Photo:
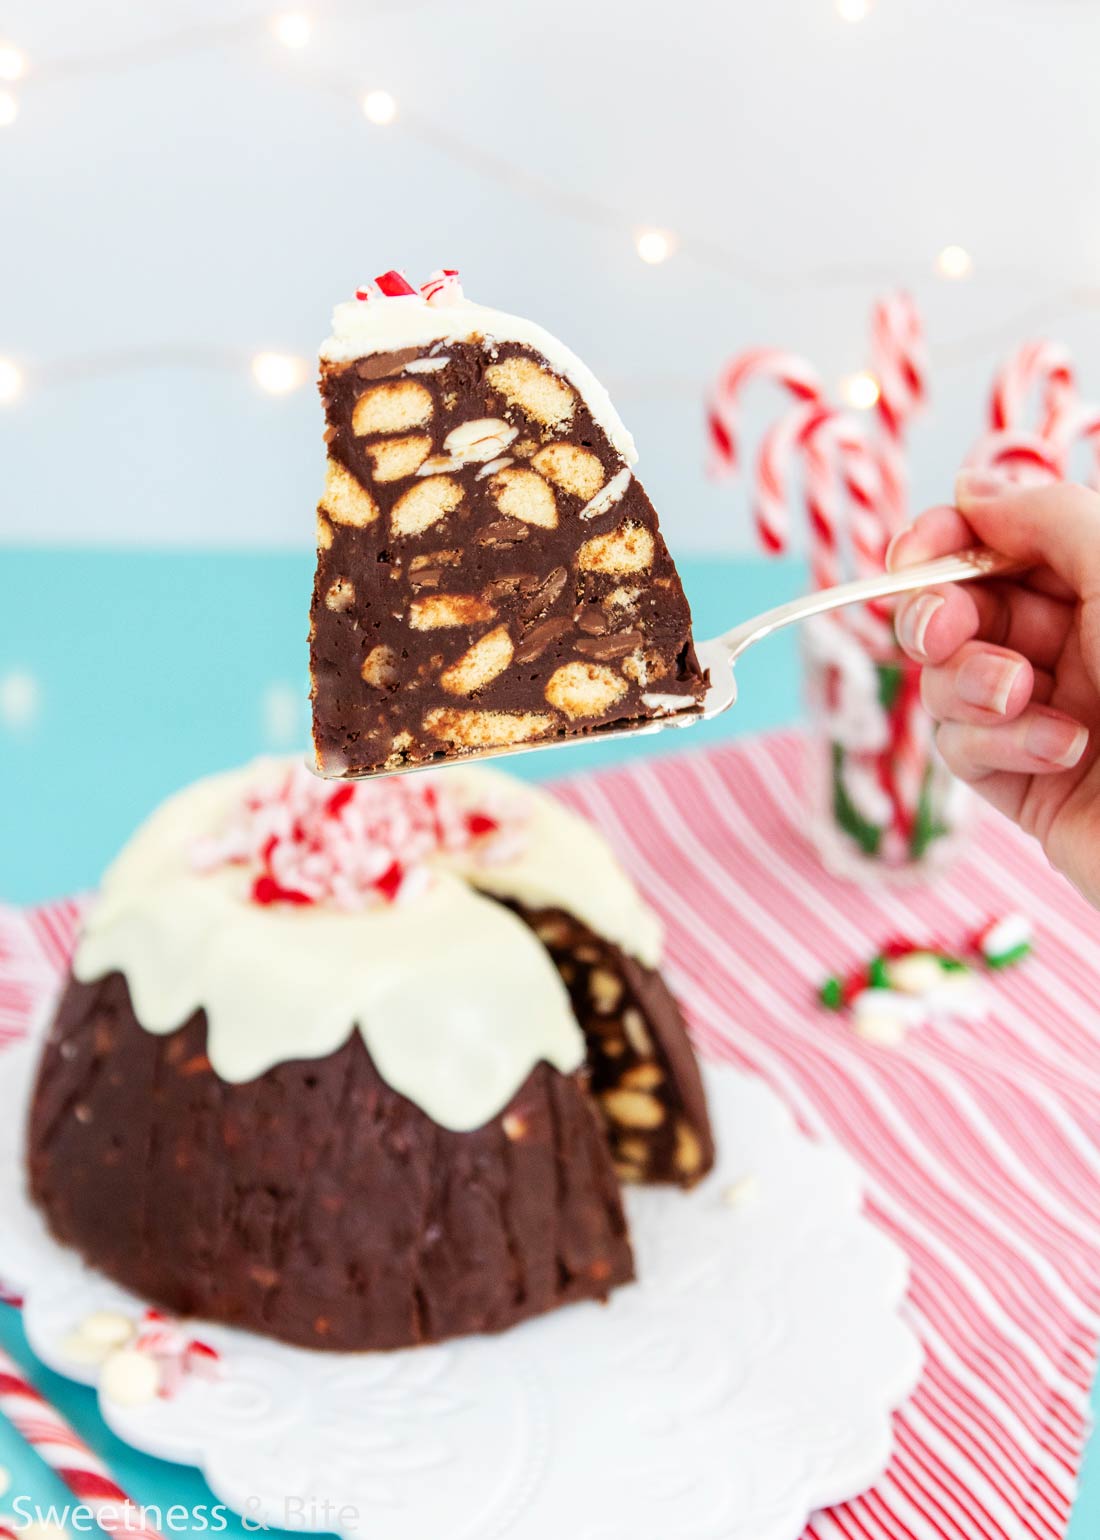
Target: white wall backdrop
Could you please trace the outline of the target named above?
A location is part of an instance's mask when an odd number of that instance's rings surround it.
[[[709,484],[704,474],[701,393],[726,355],[750,342],[783,342],[807,353],[831,379],[861,366],[869,300],[893,282],[909,285],[924,307],[932,345],[934,405],[913,438],[918,499],[941,497],[977,427],[991,367],[1010,342],[1034,333],[1059,336],[1076,348],[1086,388],[1100,394],[1099,6],[1089,0],[876,0],[864,21],[844,23],[833,0],[398,0],[301,0],[313,26],[307,47],[282,47],[255,0],[0,0],[0,32],[27,52],[29,71],[11,86],[19,116],[1,131],[0,354],[23,370],[24,390],[0,411],[0,538],[17,542],[308,544],[321,459],[319,410],[311,384],[278,399],[256,388],[248,359],[263,347],[309,356],[326,330],[329,309],[362,279],[396,264],[421,277],[437,265],[458,266],[471,297],[534,315],[572,344],[609,383],[642,449],[641,472],[679,549],[730,549],[748,541],[744,494]],[[682,249],[660,266],[638,260],[631,231],[651,223],[679,234]],[[936,252],[951,242],[972,253],[973,276],[953,284],[935,274]],[[359,100],[368,87],[392,92],[399,116],[387,129],[367,122]]]

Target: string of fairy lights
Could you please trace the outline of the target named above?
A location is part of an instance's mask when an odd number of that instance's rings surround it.
[[[633,222],[627,214],[575,190],[561,187],[521,164],[462,140],[450,123],[444,128],[417,110],[404,106],[382,85],[310,67],[306,61],[300,77],[331,96],[334,86],[356,101],[363,118],[374,130],[401,132],[460,163],[473,172],[511,187],[572,217],[617,232],[630,241],[637,260],[654,266],[685,257],[764,290],[829,289],[846,285],[895,284],[930,272],[946,284],[964,283],[975,275],[975,258],[962,244],[947,244],[900,272],[896,263],[877,270],[863,263],[835,264],[782,275],[760,266],[752,256],[701,235]],[[280,10],[237,20],[197,25],[129,45],[85,55],[35,60],[14,40],[0,38],[0,130],[15,130],[26,93],[67,77],[146,67],[195,51],[263,38],[292,54],[308,56],[317,36],[317,14],[304,10]],[[272,396],[289,395],[312,378],[312,361],[290,352],[262,351],[250,355],[223,349],[164,344],[101,353],[37,366],[0,354],[0,406],[12,406],[31,388],[40,389],[77,374],[116,374],[143,368],[189,365],[250,375],[257,389]],[[1023,326],[1048,325],[1074,309],[1100,309],[1100,288],[1077,284],[1056,290],[1041,304],[993,329],[934,348],[937,363],[949,365],[997,344],[1017,342]],[[854,410],[873,408],[879,393],[875,377],[864,369],[839,381],[839,395]],[[821,0],[844,25],[866,22],[881,0]],[[401,0],[405,10],[427,0]],[[373,10],[386,9],[387,0],[375,0]]]

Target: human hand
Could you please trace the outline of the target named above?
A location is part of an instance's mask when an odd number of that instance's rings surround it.
[[[921,681],[924,704],[937,723],[937,743],[950,769],[1040,842],[1050,861],[1100,908],[1100,495],[1071,483],[1023,488],[988,472],[964,471],[956,483],[956,507],[932,508],[893,539],[886,561],[892,571],[982,543],[1031,565],[1020,578],[925,590],[901,602],[896,615],[897,636],[908,656],[925,665]]]

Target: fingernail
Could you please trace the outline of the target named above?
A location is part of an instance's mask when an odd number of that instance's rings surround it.
[[[1025,739],[1025,749],[1031,755],[1052,765],[1072,769],[1080,760],[1088,743],[1089,731],[1082,725],[1060,717],[1040,715],[1035,717],[1028,727]]]
[[[928,628],[935,615],[945,602],[943,596],[933,593],[924,593],[899,608],[895,621],[898,640],[906,651],[922,659],[926,657],[925,640]]]
[[[1000,715],[1005,714],[1013,687],[1026,666],[1022,661],[987,653],[975,653],[966,659],[959,668],[956,677],[956,689],[960,698],[968,704],[993,711]]]
[[[895,534],[890,541],[887,548],[885,558],[885,566],[887,571],[893,571],[897,569],[904,544],[913,533],[913,525],[910,524]],[[904,565],[904,561],[899,564]]]
[[[960,503],[998,496],[1010,488],[1012,484],[1005,476],[991,469],[964,469],[958,473],[955,484],[956,501]]]

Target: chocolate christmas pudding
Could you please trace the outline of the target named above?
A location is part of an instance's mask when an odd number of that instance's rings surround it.
[[[332,786],[297,766],[270,761],[201,781],[164,803],[121,853],[89,911],[41,1062],[29,1129],[29,1185],[55,1236],[112,1279],[157,1305],[321,1349],[393,1349],[507,1326],[570,1301],[603,1298],[634,1275],[619,1181],[693,1184],[714,1156],[701,1083],[678,1008],[659,975],[660,927],[597,832],[554,800],[500,774],[464,766],[408,778]]]
[[[327,471],[318,517],[318,552],[311,627],[314,741],[318,767],[326,777],[353,775],[498,747],[579,735],[698,707],[705,684],[693,649],[689,608],[651,503],[633,472],[636,448],[605,391],[581,361],[539,325],[464,300],[455,273],[440,273],[419,291],[395,272],[335,309],[332,335],[321,349],[321,385],[327,421]]]

